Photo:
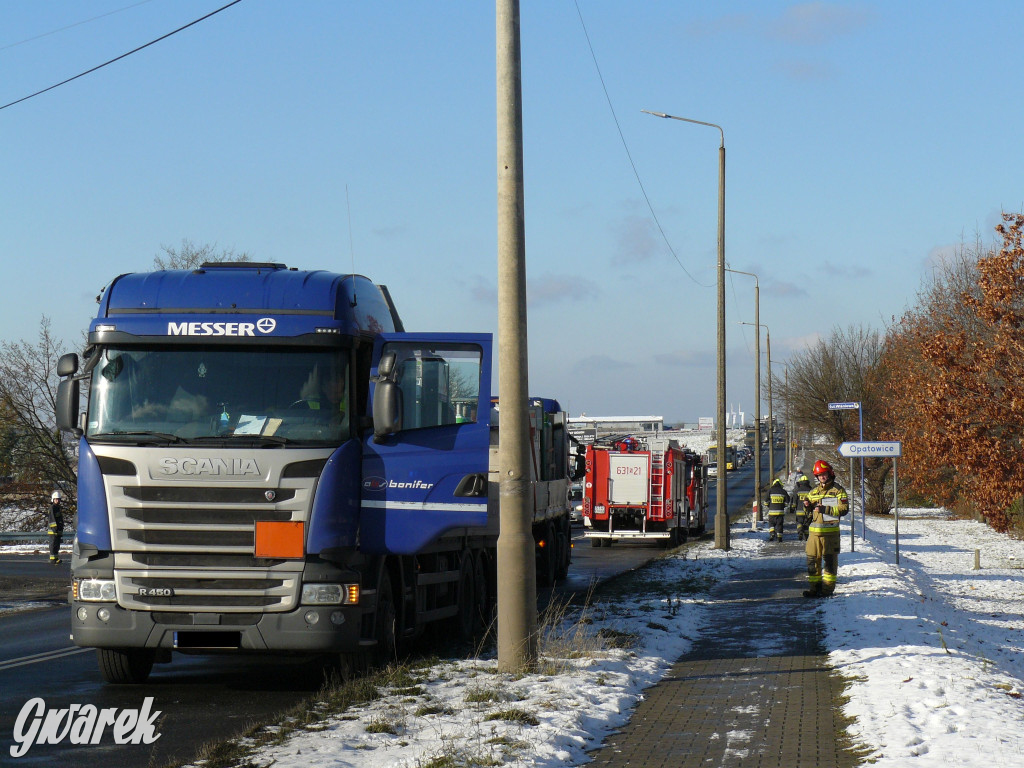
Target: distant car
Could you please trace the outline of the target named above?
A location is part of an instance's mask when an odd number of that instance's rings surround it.
[[[569,492],[570,512],[569,516],[571,524],[582,524],[583,520],[582,509],[583,511],[583,487],[581,483],[573,483]]]

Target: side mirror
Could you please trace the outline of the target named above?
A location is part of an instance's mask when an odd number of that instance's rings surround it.
[[[68,353],[61,356],[58,360],[56,370],[58,376],[62,378],[73,375],[78,372],[79,362],[78,354],[73,353]]]
[[[56,401],[55,416],[58,427],[63,431],[70,431],[77,437],[81,437],[82,431],[78,424],[80,389],[79,381],[69,377],[61,380],[58,386]]]
[[[397,357],[394,352],[388,352],[382,355],[378,363],[378,380],[383,381],[391,378],[396,364]]]
[[[373,412],[374,442],[381,442],[385,436],[400,431],[402,427],[402,393],[398,385],[391,381],[384,380],[378,382],[375,388],[372,408]]]

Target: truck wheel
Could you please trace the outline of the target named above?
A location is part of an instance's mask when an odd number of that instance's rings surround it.
[[[595,538],[590,538],[592,548],[599,548],[602,546],[601,539]]]
[[[376,649],[373,654],[374,664],[382,665],[394,662],[397,658],[397,612],[394,602],[391,581],[388,571],[384,568],[377,586],[377,604],[374,621],[374,636],[377,641]]]
[[[103,677],[106,682],[116,684],[137,684],[145,682],[151,671],[155,658],[155,650],[147,649],[113,649],[97,648],[97,655],[98,663]]]

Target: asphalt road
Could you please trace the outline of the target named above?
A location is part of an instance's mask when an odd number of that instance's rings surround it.
[[[271,718],[318,691],[324,680],[322,664],[306,660],[239,656],[184,656],[176,653],[170,665],[157,665],[144,686],[116,686],[104,684],[92,650],[76,648],[69,642],[70,622],[66,597],[69,574],[67,562],[51,567],[45,553],[24,555],[0,555],[0,765],[37,766],[74,765],[78,768],[151,768],[175,759],[192,759],[203,745],[232,738],[257,721]],[[115,745],[109,731],[98,745],[77,746],[66,739],[55,745],[37,745],[15,761],[8,750],[15,745],[15,724],[25,705],[35,697],[42,697],[48,710],[91,704],[97,708],[142,709],[146,697],[153,697],[152,710],[162,712],[155,725],[160,738],[151,745]],[[659,545],[621,541],[609,548],[592,548],[578,526],[569,577],[553,591],[565,599],[583,599],[594,584],[635,569],[663,552]],[[753,493],[753,471],[752,462],[728,475],[730,517],[735,521],[749,512]],[[715,495],[709,499],[709,520],[705,537],[714,535]],[[537,594],[541,609],[552,599],[551,589]],[[24,610],[4,611],[14,605]]]

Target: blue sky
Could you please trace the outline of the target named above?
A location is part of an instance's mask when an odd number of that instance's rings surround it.
[[[770,328],[773,366],[836,326],[882,327],[909,306],[937,260],[962,240],[990,239],[1000,212],[1024,209],[1023,103],[1015,89],[1024,56],[1015,32],[1021,8],[1016,2],[723,2],[548,0],[521,3],[531,393],[559,398],[573,415],[658,414],[686,422],[714,413],[718,131],[643,114],[643,108],[723,125],[727,151],[726,258],[731,268],[759,274],[762,322]],[[496,332],[496,168],[494,3],[488,2],[245,1],[152,47],[36,98],[0,111],[0,246],[8,290],[0,308],[0,339],[34,340],[44,314],[72,349],[78,344],[101,288],[118,273],[150,269],[162,245],[209,244],[292,266],[359,272],[389,286],[409,330]],[[123,54],[225,4],[216,0],[115,0],[26,2],[0,0],[0,106]],[[728,401],[752,413],[754,396],[753,337],[753,279],[730,274],[727,284]]]

